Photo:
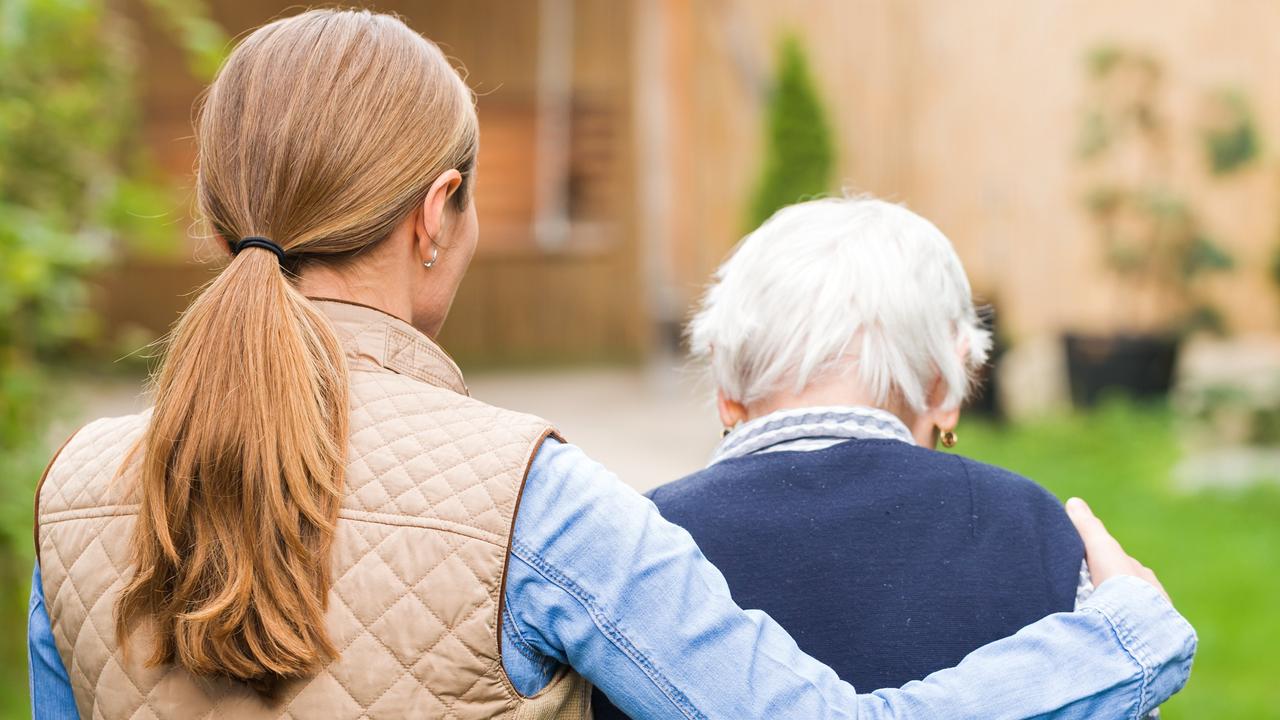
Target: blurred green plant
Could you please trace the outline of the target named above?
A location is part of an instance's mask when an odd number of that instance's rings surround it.
[[[1186,427],[1187,435],[1203,447],[1219,449],[1225,447],[1255,447],[1280,449],[1280,374],[1255,371],[1244,375],[1207,383],[1188,383],[1179,389],[1174,406]]]
[[[1187,199],[1172,187],[1172,132],[1162,111],[1164,71],[1152,55],[1115,46],[1095,47],[1085,60],[1091,85],[1090,102],[1084,116],[1076,151],[1094,173],[1094,185],[1085,193],[1084,204],[1098,233],[1107,267],[1125,282],[1124,289],[1134,297],[1114,305],[1131,313],[1123,322],[1136,326],[1127,329],[1180,337],[1198,330],[1225,332],[1222,316],[1203,296],[1198,280],[1207,274],[1233,269],[1233,259],[1205,226]],[[1204,131],[1202,139],[1213,174],[1222,175],[1244,167],[1258,153],[1259,143],[1247,102],[1239,93],[1221,91],[1214,96],[1215,123]]]
[[[87,278],[124,248],[173,246],[180,233],[161,218],[172,218],[180,201],[151,168],[141,136],[138,85],[137,30],[116,4],[103,0],[5,0],[0,5],[0,217],[0,535],[0,608],[11,627],[20,626],[33,547],[30,531],[32,490],[47,458],[45,430],[54,410],[48,379],[53,364],[92,337],[97,328]],[[210,21],[201,0],[147,0],[160,21],[175,32],[203,77],[215,70],[227,38]],[[0,643],[0,688],[25,686],[22,635],[7,635]],[[9,691],[0,711],[12,711]],[[15,693],[24,714],[23,692]]]
[[[768,101],[763,172],[754,192],[748,215],[749,230],[756,228],[779,209],[796,202],[825,194],[829,191],[834,165],[834,147],[830,127],[800,38],[788,35],[779,47],[777,73]]]
[[[1232,89],[1220,89],[1209,99],[1211,118],[1202,132],[1206,157],[1210,168],[1215,175],[1227,174],[1243,168],[1260,154],[1261,142],[1252,110],[1247,98],[1241,91]]]
[[[1272,254],[1270,265],[1270,275],[1276,289],[1280,292],[1280,245],[1277,245]]]
[[[186,57],[189,71],[196,77],[203,80],[211,80],[219,69],[229,50],[229,37],[223,28],[210,17],[208,5],[202,0],[145,0],[146,5],[169,33],[176,38]]]

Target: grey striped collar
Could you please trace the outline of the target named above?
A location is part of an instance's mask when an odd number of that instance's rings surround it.
[[[786,451],[807,451],[823,449],[851,439],[888,439],[914,444],[914,439],[905,424],[893,414],[877,408],[858,406],[832,406],[803,408],[778,411],[739,425],[718,445],[709,464],[756,453]]]

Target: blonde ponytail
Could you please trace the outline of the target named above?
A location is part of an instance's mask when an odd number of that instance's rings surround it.
[[[123,593],[117,611],[121,632],[132,617],[156,617],[154,664],[179,660],[192,673],[258,680],[266,676],[294,676],[316,670],[335,654],[325,629],[324,614],[330,582],[327,561],[341,499],[347,423],[347,374],[341,349],[326,322],[286,280],[274,255],[252,247],[237,256],[186,312],[173,333],[167,359],[157,379],[156,402],[143,451],[141,474],[142,506],[136,532],[136,573]]]
[[[251,34],[233,53],[209,92],[199,122],[198,195],[202,211],[216,232],[230,244],[252,234],[270,238],[284,250],[280,260],[264,245],[243,248],[186,311],[171,335],[165,361],[157,375],[154,413],[140,447],[139,510],[132,546],[134,573],[116,604],[117,636],[123,647],[137,623],[148,622],[154,642],[149,663],[174,663],[197,675],[230,677],[268,689],[276,680],[313,674],[337,654],[324,624],[331,579],[330,552],[342,498],[348,426],[348,379],[343,352],[327,320],[293,287],[292,276],[310,263],[339,262],[382,239],[421,202],[435,177],[455,167],[469,180],[476,153],[476,121],[470,93],[436,47],[390,16],[366,12],[323,10],[275,22]]]

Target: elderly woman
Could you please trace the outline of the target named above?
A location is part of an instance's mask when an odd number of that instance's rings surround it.
[[[1082,566],[1082,545],[1059,500],[1033,482],[1010,472],[933,449],[956,444],[960,408],[989,352],[990,338],[978,321],[964,269],[947,239],[933,224],[901,206],[871,199],[822,199],[785,208],[747,237],[720,270],[690,328],[693,351],[709,365],[726,434],[707,468],[650,493],[665,518],[686,528],[709,559],[722,570],[739,605],[763,610],[790,630],[801,647],[861,688],[898,686],[955,664],[973,650],[1055,612],[1073,610]],[[862,611],[846,611],[855,599]]]

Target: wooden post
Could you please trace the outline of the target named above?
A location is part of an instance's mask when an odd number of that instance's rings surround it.
[[[536,84],[537,102],[535,152],[535,235],[538,245],[546,250],[561,249],[568,243],[570,234],[569,179],[572,145],[574,32],[574,0],[539,0]]]
[[[670,341],[684,316],[687,300],[681,291],[678,264],[682,248],[687,248],[689,239],[688,202],[691,197],[688,144],[689,79],[691,75],[689,42],[692,20],[689,0],[644,0],[634,3],[634,106],[637,233],[649,316],[658,335],[657,350],[672,349]]]

